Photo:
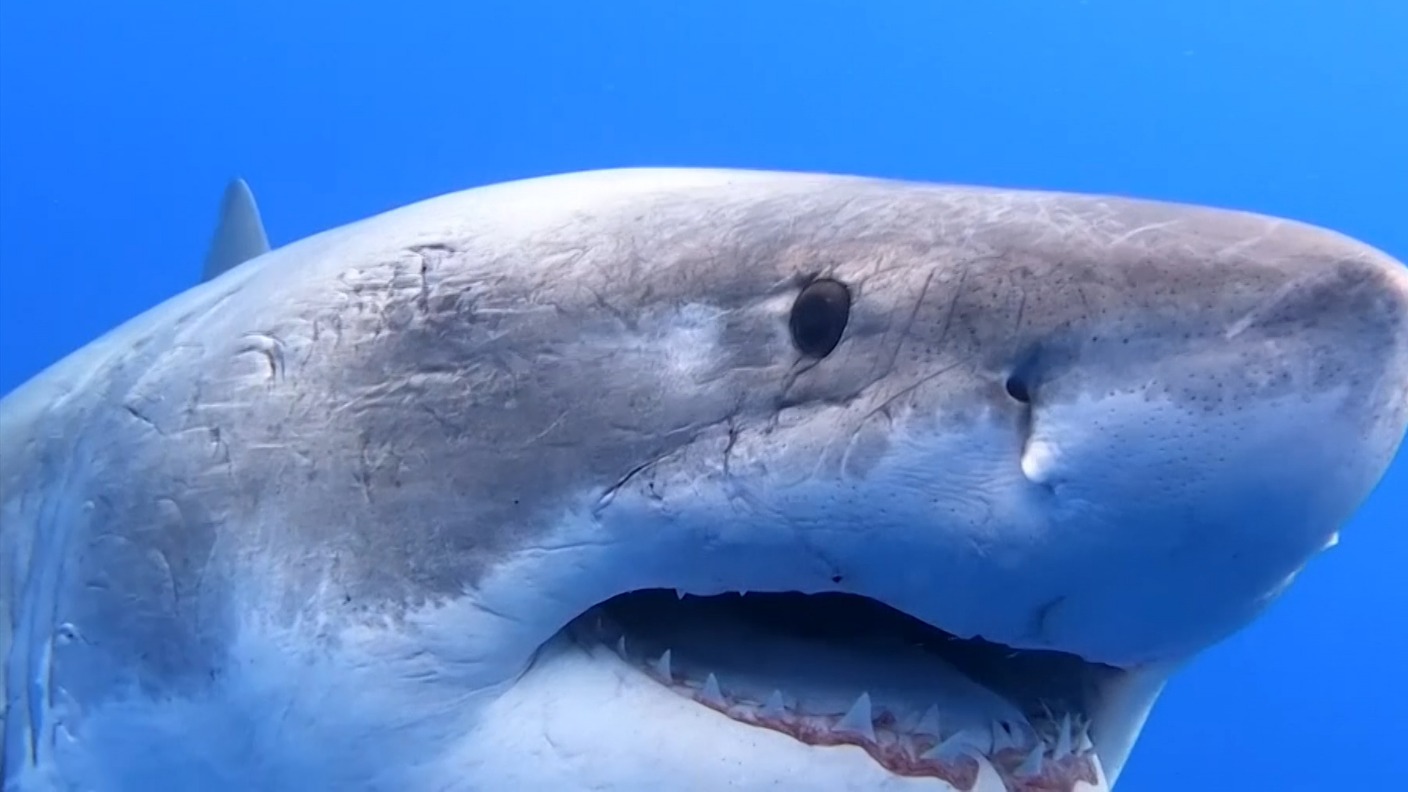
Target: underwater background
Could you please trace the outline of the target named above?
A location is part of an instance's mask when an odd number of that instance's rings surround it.
[[[571,170],[628,165],[717,166],[834,171],[925,180],[1115,193],[1248,209],[1330,226],[1408,260],[1408,3],[1401,0],[971,0],[774,0],[459,1],[231,0],[0,0],[0,394],[129,317],[196,283],[222,189],[234,174],[250,180],[274,246],[414,200],[490,182]],[[1403,453],[1344,535],[1262,619],[1201,656],[1169,685],[1136,748],[1120,791],[1408,789],[1408,671],[1408,453]]]

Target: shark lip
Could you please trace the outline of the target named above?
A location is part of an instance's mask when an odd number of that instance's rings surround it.
[[[1128,672],[1062,652],[1019,650],[980,639],[962,639],[865,596],[843,593],[812,594],[755,592],[700,596],[653,588],[619,595],[588,610],[569,625],[567,633],[582,646],[606,651],[669,690],[750,727],[772,729],[814,746],[856,746],[895,775],[940,778],[959,789],[1061,790],[1104,789],[1107,784],[1091,729],[1104,689]]]

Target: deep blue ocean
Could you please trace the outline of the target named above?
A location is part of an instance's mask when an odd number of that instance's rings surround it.
[[[496,0],[385,3],[354,0],[207,0],[203,2],[0,0],[0,392],[6,392],[103,331],[196,283],[221,192],[233,174],[250,180],[275,245],[417,199],[490,182],[562,171],[625,165],[718,166],[835,171],[917,179],[1116,193],[1250,209],[1330,226],[1408,260],[1408,4],[1398,0],[1184,0],[902,1],[620,0],[596,3]],[[1208,652],[1170,683],[1119,787],[1124,791],[1408,789],[1403,717],[1408,708],[1408,453],[1404,453],[1332,551],[1318,559],[1264,618]]]

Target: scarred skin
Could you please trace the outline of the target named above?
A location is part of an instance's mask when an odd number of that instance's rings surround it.
[[[765,751],[754,726],[662,708],[647,717],[627,699],[521,676],[557,631],[591,605],[631,589],[852,591],[887,603],[958,635],[1069,653],[1125,669],[1174,666],[1254,619],[1365,499],[1398,449],[1408,420],[1408,273],[1384,254],[1328,231],[1263,216],[1112,198],[977,189],[805,174],[640,169],[579,174],[479,188],[410,206],[277,249],[160,305],[57,364],[0,401],[0,645],[5,657],[5,775],[19,789],[144,789],[163,778],[223,789],[593,789],[771,787],[762,755],[798,754],[778,776],[812,789],[875,788],[879,771],[857,750],[854,777],[829,766],[836,750],[795,743]],[[853,302],[841,344],[819,361],[799,353],[787,325],[798,289],[821,276],[845,283]],[[634,721],[650,738],[582,731],[580,752],[528,746],[548,731],[533,703],[570,715],[578,695],[600,724]],[[1142,723],[1143,712],[1098,746],[1113,781]],[[674,759],[675,787],[641,758],[649,753]]]

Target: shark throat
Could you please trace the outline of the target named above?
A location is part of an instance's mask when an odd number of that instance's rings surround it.
[[[624,594],[590,609],[570,625],[567,632],[580,645],[618,661],[668,690],[747,727],[776,730],[810,746],[860,748],[892,775],[939,778],[959,790],[1058,791],[1108,788],[1091,729],[1101,690],[1126,672],[1063,653],[1017,649],[979,639],[962,639],[866,597],[847,594],[754,593],[693,596],[662,589]]]

